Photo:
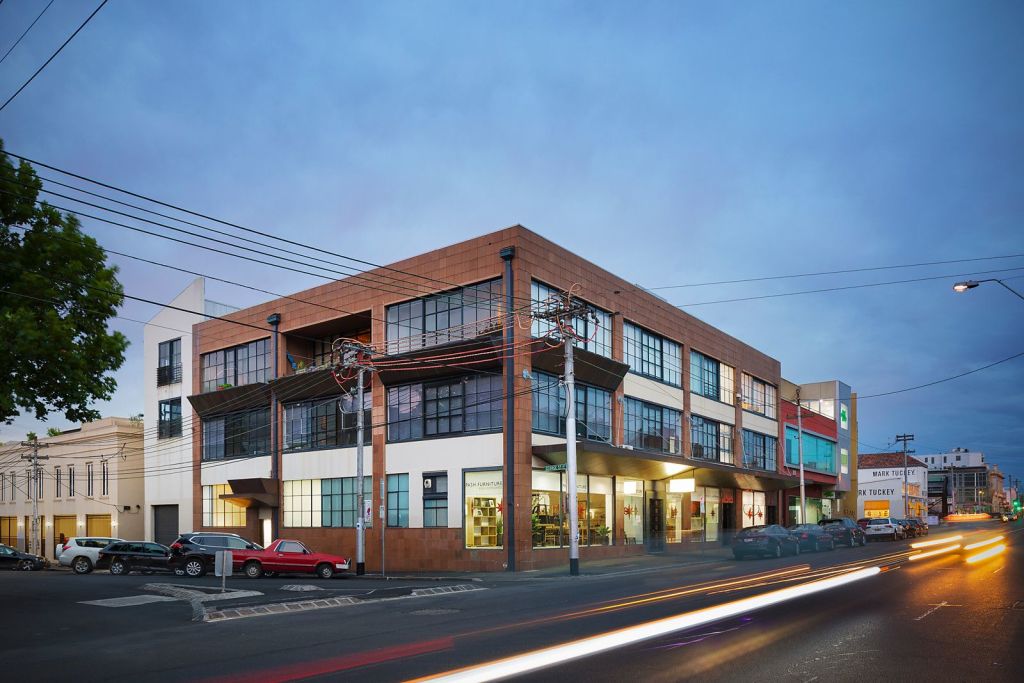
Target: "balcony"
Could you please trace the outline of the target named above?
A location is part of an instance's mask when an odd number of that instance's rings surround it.
[[[157,386],[166,386],[180,383],[182,380],[182,364],[162,366],[157,368]]]

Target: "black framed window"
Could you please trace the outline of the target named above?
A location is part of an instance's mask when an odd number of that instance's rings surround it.
[[[477,375],[441,381],[388,388],[388,437],[391,442],[500,430],[502,426],[503,394],[502,376],[498,375]]]
[[[480,283],[389,306],[386,311],[387,327],[387,347],[389,353],[401,353],[455,341],[470,339],[501,328],[500,316],[502,309],[502,279],[495,279]]]
[[[722,423],[697,415],[692,415],[690,421],[691,425],[691,457],[729,464],[733,464],[733,452],[732,443],[733,429],[731,425]]]
[[[743,372],[741,379],[743,409],[761,414],[770,419],[776,419],[777,413],[777,391],[775,386]]]
[[[202,448],[203,460],[218,460],[227,458],[263,455],[269,453],[269,407],[203,419],[203,443]]]
[[[768,470],[776,470],[777,445],[778,441],[776,437],[745,429],[743,429],[743,466],[748,468]]]
[[[180,383],[182,374],[181,355],[181,338],[159,343],[158,349],[157,385],[162,386]]]
[[[624,438],[625,444],[641,449],[659,451],[667,453],[679,453],[681,449],[681,411],[627,397],[624,403]]]
[[[611,441],[611,395],[609,391],[576,382],[575,389],[575,407],[577,423],[577,436],[586,439],[602,441]],[[533,427],[535,431],[560,435],[564,436],[566,431],[565,418],[566,409],[564,388],[558,378],[547,373],[537,372],[533,382]]]
[[[423,475],[423,527],[448,527],[448,480],[447,473],[429,473]]]
[[[231,387],[265,382],[270,378],[271,366],[270,339],[268,338],[201,355],[202,392]]]
[[[611,318],[610,314],[594,306],[587,304],[591,317],[573,319],[573,330],[583,338],[574,341],[574,346],[610,358],[612,354],[611,329]],[[561,296],[561,291],[535,280],[531,284],[532,311],[543,312],[548,306],[548,301],[552,298]],[[555,325],[553,321],[534,318],[531,329],[532,337],[539,338],[546,336],[554,329]]]
[[[182,435],[182,423],[181,402],[181,398],[176,398],[158,402],[158,439],[178,437]]]
[[[409,487],[409,474],[388,474],[387,479],[387,527],[409,527],[409,506],[408,501]]]
[[[629,322],[624,323],[624,357],[633,372],[659,380],[674,386],[681,386],[682,381],[681,370],[681,345],[657,335]]]

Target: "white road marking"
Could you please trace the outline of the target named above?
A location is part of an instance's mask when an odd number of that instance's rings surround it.
[[[79,604],[83,604],[114,608],[135,606],[157,602],[176,601],[179,599],[173,597],[161,595],[138,595],[124,597],[87,601],[80,601]]]
[[[957,604],[951,604],[945,601],[944,601],[940,603],[930,603],[934,606],[923,614],[915,619],[915,620],[919,621],[923,619],[938,610],[944,607],[959,607],[963,605]]]
[[[1005,568],[1005,564],[1004,566],[1002,566],[992,572],[993,574],[998,572]]]

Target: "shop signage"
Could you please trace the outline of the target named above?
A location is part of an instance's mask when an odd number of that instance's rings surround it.
[[[847,406],[841,402],[840,407],[840,428],[844,430],[849,430],[849,421],[848,419]]]
[[[544,467],[544,471],[566,471],[567,465],[565,464],[556,464],[554,465],[548,465]]]

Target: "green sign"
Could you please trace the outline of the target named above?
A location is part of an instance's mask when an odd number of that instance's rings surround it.
[[[568,465],[564,464],[556,464],[554,465],[548,465],[544,467],[544,471],[565,471]]]

